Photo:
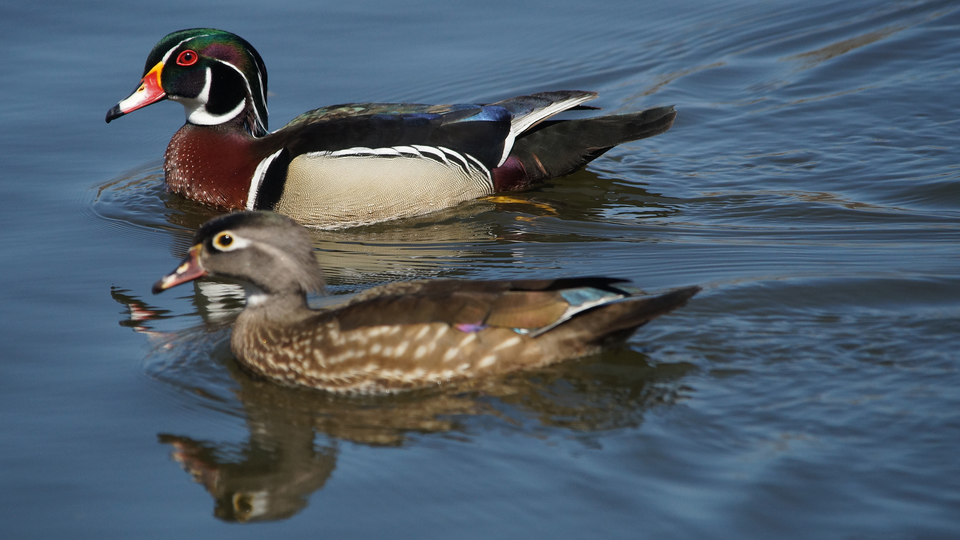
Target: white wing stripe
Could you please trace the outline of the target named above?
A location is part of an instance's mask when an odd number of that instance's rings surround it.
[[[556,114],[592,99],[597,96],[590,94],[586,95],[556,102],[549,105],[541,109],[533,111],[526,115],[514,118],[511,124],[510,130],[505,140],[503,153],[497,166],[504,164],[514,144],[516,137],[537,123]]]

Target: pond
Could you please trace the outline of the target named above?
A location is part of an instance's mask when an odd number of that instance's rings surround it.
[[[960,8],[950,1],[678,2],[310,2],[281,0],[271,3],[25,3],[3,9],[3,149],[2,332],[0,371],[0,536],[7,538],[242,538],[269,535],[420,538],[697,538],[956,538],[960,530],[960,249]],[[184,121],[179,104],[159,103],[106,125],[103,114],[136,87],[148,52],[167,32],[209,25],[239,33],[257,48],[269,68],[271,129],[314,107],[347,102],[485,103],[543,90],[597,90],[599,110],[569,116],[620,113],[673,104],[679,115],[670,132],[615,148],[581,171],[506,199],[484,199],[428,216],[312,235],[330,290],[310,301],[327,306],[378,284],[417,278],[516,279],[585,275],[622,276],[650,293],[693,284],[705,287],[688,305],[645,326],[621,348],[536,371],[476,382],[449,392],[418,392],[387,398],[347,399],[255,381],[239,370],[228,346],[230,323],[244,304],[241,290],[213,279],[153,297],[149,287],[183,256],[197,227],[217,212],[165,192],[161,160],[168,140]]]

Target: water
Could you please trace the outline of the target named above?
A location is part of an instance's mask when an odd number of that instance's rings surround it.
[[[265,534],[349,537],[934,538],[960,537],[960,356],[960,170],[957,166],[960,9],[950,2],[646,2],[334,3],[74,4],[50,2],[6,6],[0,19],[3,107],[0,266],[3,278],[0,394],[0,536],[6,538],[261,537]],[[149,49],[169,31],[208,24],[234,31],[256,45],[270,69],[272,129],[311,107],[349,101],[483,102],[546,89],[596,89],[606,113],[674,103],[680,115],[671,132],[613,150],[584,171],[518,196],[519,202],[480,201],[431,218],[314,235],[331,284],[328,302],[376,284],[415,277],[507,278],[594,274],[620,275],[651,291],[698,283],[707,288],[686,307],[647,326],[622,350],[448,393],[422,393],[387,399],[347,400],[255,382],[238,373],[226,343],[230,318],[242,304],[234,287],[214,283],[153,297],[149,285],[173,267],[209,211],[163,192],[158,158],[182,119],[180,106],[160,103],[105,126],[105,111],[135,87]],[[235,525],[258,512],[261,525]]]

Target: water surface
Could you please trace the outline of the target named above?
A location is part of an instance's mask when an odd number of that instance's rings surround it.
[[[957,348],[960,326],[959,9],[951,2],[653,2],[313,3],[290,0],[271,3],[22,4],[5,8],[0,23],[4,117],[0,276],[4,276],[0,387],[0,536],[7,538],[123,538],[309,536],[385,537],[875,538],[953,538],[960,535],[960,377]],[[171,30],[210,25],[234,31],[256,45],[270,71],[271,128],[317,106],[351,101],[486,102],[548,89],[594,89],[608,114],[673,104],[680,115],[669,133],[612,150],[585,170],[505,201],[479,201],[430,217],[313,235],[331,287],[321,306],[371,286],[401,279],[448,277],[479,279],[607,274],[623,277],[650,291],[701,283],[706,289],[685,308],[646,326],[622,349],[546,369],[442,392],[420,392],[393,398],[346,400],[252,381],[239,372],[227,346],[229,322],[243,303],[235,286],[212,282],[152,297],[149,284],[174,267],[197,227],[214,212],[164,192],[159,160],[169,138],[184,120],[178,104],[158,104],[105,125],[103,114],[135,87],[149,48]]]

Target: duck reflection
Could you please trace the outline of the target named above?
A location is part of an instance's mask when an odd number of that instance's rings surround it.
[[[286,519],[303,509],[312,493],[322,488],[335,469],[338,451],[344,443],[391,447],[416,444],[425,437],[452,437],[466,441],[488,431],[511,431],[540,438],[573,436],[590,445],[599,431],[640,426],[647,409],[674,403],[683,396],[682,378],[694,367],[689,364],[651,364],[647,356],[632,349],[618,349],[585,359],[558,364],[541,370],[390,396],[370,397],[340,397],[308,389],[283,387],[253,378],[240,369],[229,351],[229,323],[205,319],[202,325],[169,334],[153,329],[167,315],[119,288],[112,295],[138,317],[136,323],[120,322],[150,336],[155,346],[149,358],[147,371],[214,413],[242,416],[249,432],[244,443],[226,442],[173,434],[159,434],[160,442],[172,446],[172,458],[215,498],[215,515],[222,520],[245,522]],[[158,313],[158,319],[152,321],[147,314]]]
[[[692,367],[686,364],[649,364],[645,354],[626,349],[509,377],[380,398],[343,398],[308,390],[279,387],[253,378],[240,370],[229,350],[229,326],[245,302],[240,286],[209,280],[195,284],[192,313],[171,315],[124,289],[114,288],[111,296],[125,307],[126,317],[119,323],[149,337],[152,347],[144,370],[213,414],[244,418],[248,434],[244,442],[212,440],[201,435],[159,434],[160,442],[171,447],[172,458],[214,497],[216,517],[229,521],[248,522],[287,519],[302,510],[333,473],[341,446],[355,444],[395,447],[415,444],[424,437],[453,437],[466,440],[488,431],[514,430],[520,434],[543,438],[573,435],[589,444],[597,431],[639,426],[647,409],[676,401],[682,392],[681,379]],[[338,231],[311,230],[316,248],[322,253],[328,286],[335,293],[353,292],[381,282],[418,278],[463,277],[465,267],[511,267],[524,257],[527,242],[589,241],[579,222],[607,220],[610,209],[629,207],[655,211],[658,218],[673,212],[672,201],[588,171],[580,171],[539,190],[475,201],[418,218]],[[165,192],[159,163],[152,163],[98,188],[92,210],[111,224],[162,231],[171,236],[173,259],[181,258],[189,247],[195,230],[218,212]],[[341,302],[347,298],[343,294],[310,299],[314,308]],[[199,318],[203,324],[185,329],[182,317]]]
[[[513,265],[524,257],[524,243],[557,243],[590,241],[591,231],[605,239],[610,229],[581,226],[585,222],[621,222],[640,223],[666,218],[678,212],[679,201],[647,192],[642,186],[612,178],[602,177],[589,170],[582,170],[536,190],[476,200],[425,216],[342,230],[311,230],[316,248],[322,252],[327,283],[333,286],[368,285],[411,278],[456,277],[459,269],[480,266],[489,267]],[[173,258],[181,259],[190,246],[194,232],[205,222],[220,213],[207,207],[166,192],[160,162],[152,162],[96,188],[92,209],[100,217],[112,224],[165,232],[173,237],[171,249]]]
[[[227,444],[193,440],[188,437],[160,434],[159,442],[173,446],[172,456],[193,479],[205,488],[215,501],[214,515],[223,521],[248,522],[280,520],[290,518],[307,506],[309,495],[323,487],[336,465],[336,447],[315,446],[311,440],[286,440],[282,448],[264,447],[254,440],[238,448],[232,448]],[[290,429],[290,435],[301,438],[311,431]]]

